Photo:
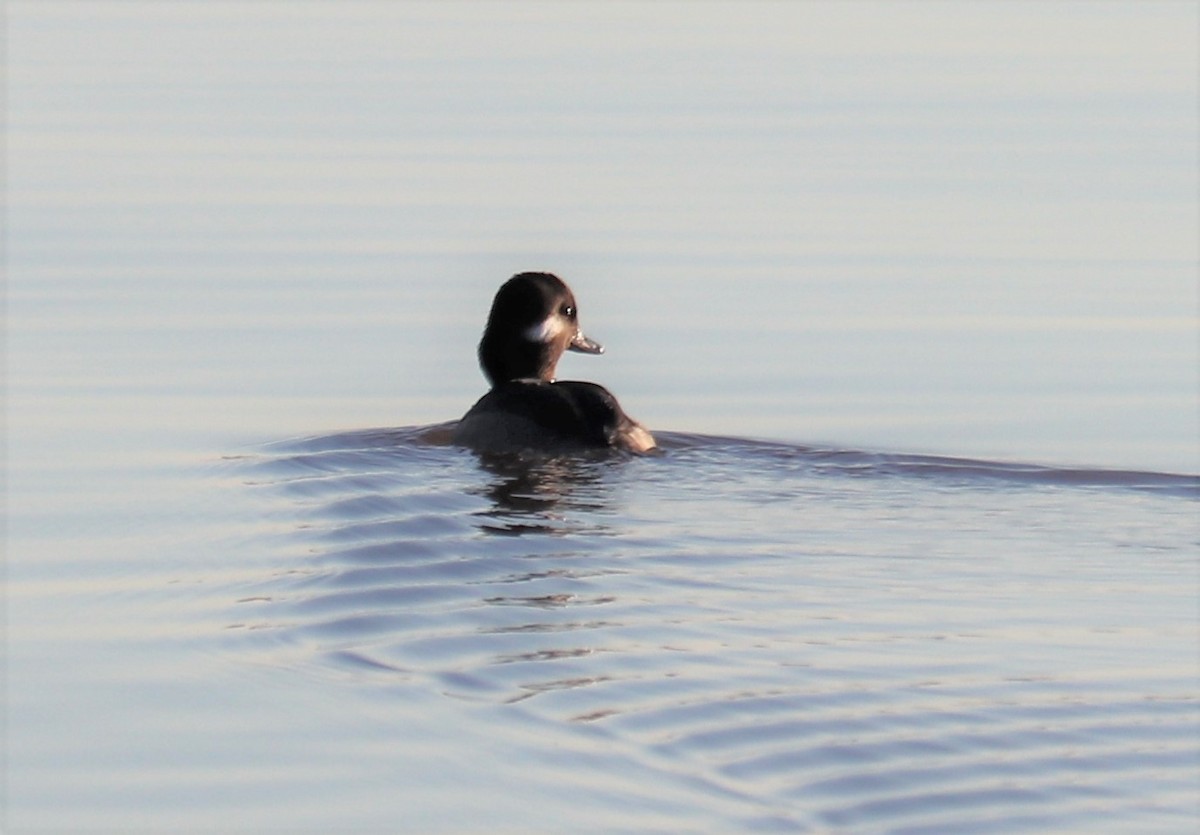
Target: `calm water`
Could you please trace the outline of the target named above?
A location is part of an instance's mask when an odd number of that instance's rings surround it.
[[[1200,820],[1199,451],[1197,401],[1197,8],[1191,3],[624,5],[8,3],[7,10],[7,438],[5,831],[1032,831],[1192,832]],[[444,427],[483,391],[473,350],[494,288],[515,270],[559,271],[576,288],[585,329],[609,348],[602,358],[568,357],[561,373],[608,383],[665,444],[663,456],[486,461],[443,443]]]

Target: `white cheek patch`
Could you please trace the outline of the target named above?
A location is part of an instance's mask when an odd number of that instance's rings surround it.
[[[542,322],[528,328],[523,334],[528,341],[540,343],[550,343],[559,337],[564,331],[566,326],[562,318],[556,314],[551,314]]]

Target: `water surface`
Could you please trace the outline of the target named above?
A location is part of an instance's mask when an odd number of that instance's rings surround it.
[[[1197,613],[1196,8],[1188,4],[181,4],[13,3],[6,5],[7,488],[4,831],[93,831],[1194,831],[1200,790]],[[574,285],[585,329],[609,348],[603,358],[568,357],[562,375],[605,382],[664,441],[662,456],[496,461],[443,444],[444,428],[483,392],[473,350],[495,287],[520,269],[554,269]]]

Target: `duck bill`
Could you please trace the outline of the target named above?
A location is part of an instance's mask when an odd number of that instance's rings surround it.
[[[603,346],[585,336],[582,331],[577,331],[568,344],[567,349],[571,351],[588,354],[601,354],[604,350]]]

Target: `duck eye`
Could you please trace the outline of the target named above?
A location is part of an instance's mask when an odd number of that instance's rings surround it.
[[[567,319],[574,320],[576,317],[576,308],[572,305],[564,305],[560,311]]]

